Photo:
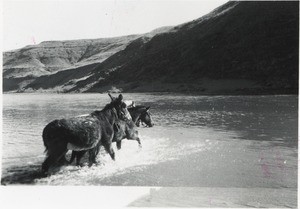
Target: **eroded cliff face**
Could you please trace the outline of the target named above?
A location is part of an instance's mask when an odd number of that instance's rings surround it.
[[[231,1],[199,19],[177,26],[160,28],[146,34],[107,39],[69,41],[59,42],[45,42],[35,46],[29,46],[22,49],[6,53],[4,57],[4,91],[83,92],[104,92],[112,90],[130,92],[143,92],[164,91],[193,92],[204,94],[267,94],[298,93],[298,64],[299,56],[298,52],[299,34],[299,2],[280,2],[276,1],[264,2],[235,2]]]
[[[118,51],[123,50],[130,41],[134,40],[137,36],[132,35],[123,37],[89,40],[63,41],[51,41],[43,42],[37,45],[27,46],[21,49],[5,52],[3,59],[3,73],[4,78],[11,78],[9,77],[17,78],[29,76],[35,77],[52,74],[59,71],[83,66],[95,63],[100,63]]]
[[[42,92],[67,92],[72,87],[76,87],[76,83],[89,77],[90,77],[90,72],[97,64],[101,63],[114,54],[125,49],[134,39],[143,38],[146,42],[148,41],[157,34],[169,31],[173,27],[162,27],[145,34],[133,35],[111,38],[77,40],[63,41],[49,41],[43,42],[37,45],[31,45],[20,49],[9,51],[3,53],[3,87],[4,91],[16,92],[32,92],[38,90]],[[33,88],[29,85],[36,80],[40,84],[38,88]],[[84,90],[89,89],[90,83]],[[81,92],[82,90],[76,90]]]

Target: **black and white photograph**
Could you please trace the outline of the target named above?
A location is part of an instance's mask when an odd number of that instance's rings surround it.
[[[1,195],[3,208],[14,205],[32,209],[39,204],[52,209],[62,201],[80,208],[147,207],[212,208],[298,208],[298,135],[299,49],[299,1],[238,1],[216,0],[47,0],[2,0],[2,80]]]

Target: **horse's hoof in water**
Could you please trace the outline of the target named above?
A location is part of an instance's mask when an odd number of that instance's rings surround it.
[[[140,144],[138,145],[141,150],[142,146],[142,145]]]
[[[41,173],[46,174],[47,174],[48,171],[47,170],[42,168],[41,171]]]
[[[47,170],[42,168],[41,171],[42,178],[43,177],[47,177],[48,175],[48,168]]]
[[[84,167],[85,164],[84,163],[80,163],[75,165],[78,167]]]
[[[43,178],[48,177],[48,172],[43,172],[42,170],[40,177]]]
[[[103,163],[99,162],[96,162],[95,165],[97,166],[99,166]]]
[[[90,162],[89,161],[88,166],[91,167],[94,165],[98,165],[98,162],[96,161],[92,161],[94,162]]]

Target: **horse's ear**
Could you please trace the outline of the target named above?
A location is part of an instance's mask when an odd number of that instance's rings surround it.
[[[108,94],[112,101],[116,100],[115,99],[109,92]]]
[[[147,111],[151,108],[150,107],[151,106],[146,107],[146,111]]]
[[[118,100],[121,102],[123,99],[123,97],[121,93],[118,97]]]
[[[127,107],[126,103],[122,102],[121,105],[122,108],[127,108]]]

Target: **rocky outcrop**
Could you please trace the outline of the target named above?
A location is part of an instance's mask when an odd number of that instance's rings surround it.
[[[63,41],[51,41],[43,42],[37,45],[27,46],[21,49],[5,52],[3,59],[3,78],[18,78],[28,76],[35,77],[52,74],[56,72],[72,68],[81,67],[89,64],[100,63],[118,51],[123,50],[130,41],[134,40],[137,36],[132,35],[123,37],[89,40]]]

